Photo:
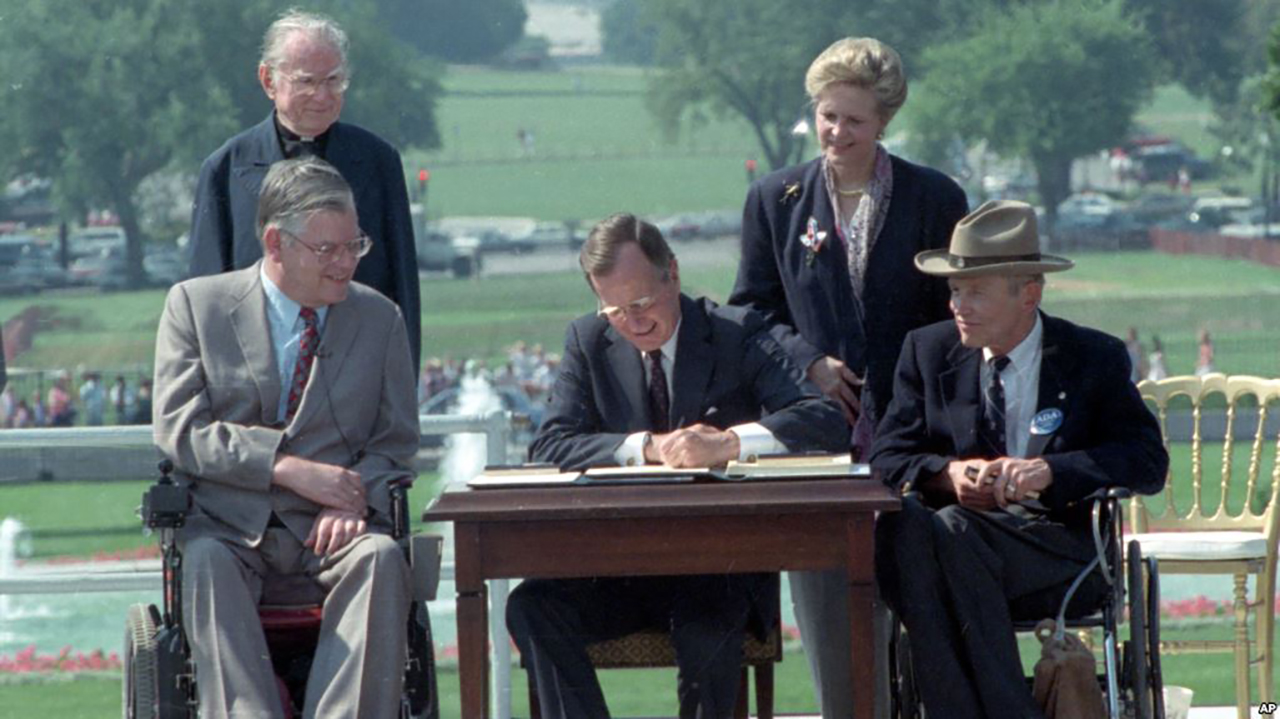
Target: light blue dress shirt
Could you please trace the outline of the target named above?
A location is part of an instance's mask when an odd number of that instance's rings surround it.
[[[300,316],[301,305],[290,298],[266,275],[264,267],[260,263],[260,275],[266,299],[266,306],[269,331],[282,389],[278,405],[277,422],[283,423],[286,418],[289,390],[298,356],[302,333],[305,325]],[[322,337],[328,307],[317,307],[317,330]]]

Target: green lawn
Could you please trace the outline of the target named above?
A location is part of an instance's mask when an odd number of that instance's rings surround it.
[[[118,716],[120,711],[120,681],[118,676],[86,676],[69,681],[56,677],[17,682],[0,678],[0,719],[34,716],[57,717],[61,719],[94,719]],[[621,716],[656,715],[673,716],[676,712],[674,671],[669,669],[601,671],[601,682],[612,711]],[[1193,688],[1196,706],[1226,706],[1234,703],[1232,663],[1229,654],[1169,656],[1163,659],[1165,682]],[[805,657],[797,652],[788,652],[777,669],[775,707],[782,712],[815,712]],[[441,667],[438,676],[441,698],[441,714],[444,719],[459,719],[458,675],[455,667]],[[1171,627],[1165,633],[1166,638],[1192,639],[1229,638],[1231,629],[1224,623],[1210,625]],[[527,716],[527,691],[523,672],[513,668],[513,709],[516,716]],[[1025,637],[1020,642],[1026,667],[1030,671],[1039,655],[1039,645],[1033,638]]]
[[[647,111],[645,73],[631,68],[591,67],[556,73],[495,72],[453,68],[443,83],[448,93],[440,100],[437,119],[443,148],[430,152],[406,151],[404,164],[414,187],[418,169],[430,169],[429,215],[512,215],[554,220],[598,218],[624,208],[648,215],[740,207],[746,189],[745,160],[760,157],[752,131],[744,121],[729,118],[686,128],[678,137],[669,137]],[[533,154],[526,154],[516,137],[522,129],[534,135]]]
[[[1167,255],[1150,252],[1080,254],[1076,270],[1050,277],[1044,308],[1050,312],[1122,337],[1129,326],[1137,326],[1148,349],[1154,332],[1164,341],[1169,368],[1174,374],[1192,372],[1195,364],[1197,334],[1202,327],[1210,330],[1218,347],[1218,367],[1229,372],[1280,376],[1280,314],[1273,309],[1280,296],[1280,271],[1237,260]],[[513,341],[538,342],[558,351],[568,322],[595,305],[589,291],[578,272],[481,278],[470,280],[434,278],[421,283],[425,355],[500,358]],[[155,329],[163,303],[162,290],[99,294],[0,299],[0,322],[33,305],[48,308],[47,323],[36,336],[33,349],[11,364],[44,369],[87,367],[150,369]],[[736,253],[717,266],[689,268],[681,274],[686,292],[726,298],[736,275]]]

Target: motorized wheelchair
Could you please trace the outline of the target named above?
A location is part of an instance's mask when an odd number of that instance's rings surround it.
[[[123,716],[127,719],[188,719],[198,716],[198,678],[182,625],[182,555],[175,541],[176,530],[183,525],[191,504],[188,490],[172,479],[173,464],[168,459],[160,462],[161,477],[144,495],[140,515],[146,527],[160,532],[162,554],[163,606],[139,604],[130,607],[126,621],[123,666]],[[410,535],[407,496],[409,481],[391,488],[393,536],[401,545],[412,568],[414,595],[408,622],[408,655],[401,708],[401,719],[435,719],[439,716],[431,629],[425,602],[434,598],[439,574],[441,545],[440,536]],[[321,621],[321,606],[260,607],[259,611],[281,692],[283,716],[300,716],[307,679]]]
[[[1159,652],[1159,588],[1158,569],[1154,558],[1143,558],[1137,541],[1130,542],[1127,548],[1123,544],[1123,510],[1120,503],[1132,494],[1126,489],[1114,488],[1099,492],[1083,501],[1092,502],[1091,523],[1097,555],[1079,574],[1064,597],[1056,620],[1059,625],[1075,631],[1102,631],[1102,663],[1097,678],[1106,702],[1105,711],[1109,719],[1164,719],[1163,686]],[[918,693],[918,680],[913,671],[909,648],[902,625],[896,621],[890,643],[891,716],[895,719],[920,719],[926,715]],[[1105,578],[1110,590],[1104,597],[1100,606],[1068,613],[1067,609],[1076,590],[1089,574],[1096,571]],[[1017,632],[1035,632],[1039,619],[1014,622]],[[1120,628],[1126,608],[1128,616],[1128,637],[1122,638]]]

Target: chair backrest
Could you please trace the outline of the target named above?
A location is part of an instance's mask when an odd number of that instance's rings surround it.
[[[1265,531],[1270,543],[1276,542],[1276,497],[1280,482],[1280,434],[1272,441],[1268,439],[1267,418],[1280,407],[1280,380],[1215,373],[1199,376],[1182,376],[1138,382],[1138,390],[1158,416],[1166,448],[1171,450],[1170,473],[1163,492],[1145,499],[1134,495],[1130,504],[1132,532],[1232,530]],[[1181,409],[1189,399],[1189,408]],[[1219,445],[1222,454],[1215,457]]]

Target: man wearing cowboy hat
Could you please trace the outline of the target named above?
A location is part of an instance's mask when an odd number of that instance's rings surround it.
[[[1157,423],[1129,380],[1129,358],[1120,339],[1045,314],[1039,308],[1046,273],[1070,270],[1072,261],[1041,253],[1034,210],[1024,202],[987,202],[957,224],[948,249],[922,252],[914,260],[919,271],[948,279],[953,320],[918,329],[906,337],[896,369],[893,399],[881,422],[869,461],[887,482],[905,493],[901,512],[882,514],[877,524],[877,576],[884,596],[907,628],[916,675],[930,678],[918,687],[930,717],[1043,717],[1024,679],[1012,621],[1054,616],[1070,583],[1096,555],[1084,498],[1100,488],[1122,486],[1144,494],[1160,490],[1169,464]],[[1087,611],[1097,606],[1107,589],[1102,576],[1096,572],[1079,587],[1070,605]]]

